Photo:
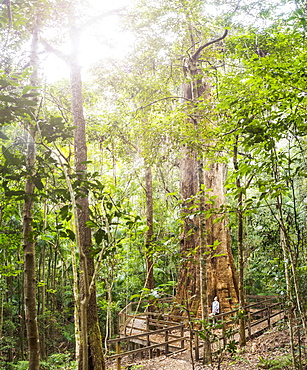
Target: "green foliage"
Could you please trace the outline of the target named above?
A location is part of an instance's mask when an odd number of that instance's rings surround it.
[[[139,370],[137,369],[141,370],[145,367],[142,365],[132,365],[131,370]]]
[[[288,24],[276,21],[270,28],[246,28],[242,31],[232,26],[232,36],[203,50],[197,79],[204,74],[212,87],[211,96],[196,103],[182,102],[181,83],[196,83],[184,73],[183,61],[193,55],[193,48],[217,36],[233,14],[214,23],[200,0],[139,1],[127,16],[127,25],[137,36],[136,47],[123,62],[106,62],[95,66],[95,83],[84,84],[89,158],[87,179],[75,174],[70,166],[72,133],[69,88],[65,81],[48,88],[40,106],[39,91],[29,84],[30,70],[24,69],[25,63],[15,64],[20,46],[27,44],[33,22],[33,9],[39,9],[42,21],[50,24],[47,15],[58,13],[66,27],[69,19],[65,11],[56,12],[56,2],[34,1],[4,2],[0,8],[1,46],[5,46],[0,57],[0,143],[1,147],[0,170],[0,245],[0,269],[3,291],[12,283],[14,295],[5,304],[1,350],[4,357],[10,348],[17,348],[20,329],[22,242],[22,203],[24,199],[24,181],[28,176],[24,154],[27,143],[23,125],[30,122],[37,131],[37,168],[32,180],[36,187],[33,220],[38,270],[38,308],[42,311],[42,298],[47,305],[38,317],[40,330],[45,333],[48,351],[53,352],[60,342],[73,349],[74,337],[71,250],[75,243],[71,197],[55,153],[59,151],[69,170],[69,175],[76,197],[89,195],[91,207],[87,227],[91,229],[93,240],[91,257],[103,256],[97,279],[97,292],[100,324],[105,332],[107,313],[111,313],[111,321],[116,322],[117,312],[132,298],[147,298],[158,305],[156,298],[165,294],[173,294],[180,260],[179,249],[182,220],[179,209],[186,207],[192,217],[199,217],[198,202],[201,191],[187,206],[178,200],[180,151],[183,145],[205,155],[207,160],[229,162],[234,144],[238,146],[238,167],[230,169],[227,185],[228,206],[222,209],[214,209],[215,198],[205,195],[207,205],[206,218],[215,217],[215,222],[229,218],[234,251],[238,242],[236,232],[238,211],[242,211],[245,224],[245,287],[247,293],[286,293],[285,266],[289,271],[280,246],[280,221],[275,200],[282,198],[282,208],[289,244],[293,251],[302,295],[307,297],[306,238],[307,205],[305,196],[306,182],[306,82],[306,10],[299,5]],[[150,248],[144,249],[147,227],[145,209],[144,172],[147,165],[152,166],[154,198],[154,235]],[[54,354],[41,364],[42,369],[74,369],[74,364],[68,354]],[[153,258],[156,287],[153,291],[144,289],[145,273],[144,252]],[[269,20],[272,5],[261,1],[240,9],[260,15],[259,19]],[[216,339],[209,325],[199,334],[204,338]],[[14,17],[9,26],[7,3],[12,3]],[[234,354],[237,343],[229,340],[226,350]],[[51,27],[63,39],[63,27]],[[220,243],[216,239],[210,247],[214,251]],[[21,361],[16,368],[20,370],[28,365]],[[220,2],[220,14],[224,13],[225,2]],[[194,259],[198,252],[197,248],[189,254]],[[242,195],[244,204],[237,205]],[[220,109],[214,110],[218,99]],[[191,49],[191,29],[194,44]]]
[[[284,356],[280,356],[276,358],[272,359],[264,359],[263,357],[259,357],[260,362],[257,366],[262,369],[276,369],[274,370],[281,369],[288,369],[292,368],[292,364],[291,355],[286,355]]]
[[[59,369],[66,370],[74,370],[78,367],[77,366],[76,362],[72,360],[71,355],[68,353],[56,353],[58,354],[53,354],[48,357],[47,361],[42,362],[40,366],[41,370],[61,370]]]
[[[285,276],[285,260],[280,243],[280,228],[285,228],[291,252],[298,255],[300,249],[302,258],[307,253],[302,239],[305,227],[303,219],[305,214],[305,196],[300,187],[305,183],[306,164],[301,160],[306,154],[306,110],[304,65],[306,61],[306,47],[302,28],[290,28],[280,23],[262,31],[250,30],[227,40],[229,56],[236,63],[227,75],[222,76],[223,83],[220,96],[221,108],[227,116],[221,131],[221,138],[225,146],[225,136],[230,148],[236,145],[239,153],[236,168],[231,172],[226,185],[228,189],[230,215],[234,243],[236,243],[236,230],[238,206],[237,201],[242,196],[244,202],[239,207],[246,221],[246,234],[244,242],[248,261],[246,275],[246,287],[250,293],[275,292],[284,295],[286,291]],[[303,260],[298,258],[296,262],[299,281],[302,292],[305,291],[305,272],[299,268]],[[239,178],[241,184],[240,188],[236,185]],[[278,203],[281,208],[277,211]]]
[[[217,329],[218,329],[222,330],[224,324],[221,320],[217,320],[217,322],[216,323],[214,319],[208,321],[198,320],[197,321],[197,322],[202,324],[202,329],[198,331],[200,337],[205,340],[209,340],[213,342],[218,340],[219,336],[218,332],[217,334]],[[232,348],[235,348],[236,344],[239,344],[236,342],[232,343],[228,340],[234,335],[234,330],[232,326],[231,326],[224,331],[225,337],[230,344],[231,344],[229,348],[229,352],[232,352]]]
[[[67,353],[59,353],[51,355],[50,355],[47,360],[48,361],[42,361],[40,364],[40,369],[43,370],[76,370],[77,366],[76,362],[71,359],[71,355]],[[16,365],[12,365],[12,370],[27,370],[28,368],[28,361],[19,361]]]
[[[229,341],[226,346],[226,351],[232,354],[236,353],[238,349],[238,341],[236,341],[232,339],[232,340]]]
[[[19,362],[15,365],[12,366],[14,366],[14,370],[28,370],[28,366],[29,362],[27,361],[17,361]]]
[[[39,122],[40,126],[40,133],[45,140],[49,144],[53,142],[61,140],[62,141],[73,137],[73,133],[74,127],[70,126],[68,126],[65,122],[62,117],[52,116],[50,116],[48,120],[42,121]]]

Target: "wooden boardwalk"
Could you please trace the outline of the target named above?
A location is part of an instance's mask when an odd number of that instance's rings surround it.
[[[165,300],[163,308],[156,312],[139,312],[140,302],[131,303],[120,312],[119,319],[119,326],[120,330],[118,338],[114,339],[108,341],[109,347],[113,346],[113,353],[106,358],[116,360],[116,368],[121,369],[121,359],[125,357],[129,357],[133,363],[134,356],[139,355],[142,357],[148,356],[150,358],[164,354],[168,354],[188,350],[192,350],[196,361],[201,360],[203,353],[203,343],[201,339],[202,332],[199,328],[199,319],[193,318],[189,320],[185,317],[173,316],[169,313],[169,304]],[[284,317],[283,307],[276,297],[265,297],[261,299],[254,297],[255,302],[245,306],[245,333],[247,339],[257,335],[269,328]],[[239,333],[238,310],[233,310],[228,312],[219,314],[209,320],[208,332],[210,337],[210,342],[212,353],[239,342]]]

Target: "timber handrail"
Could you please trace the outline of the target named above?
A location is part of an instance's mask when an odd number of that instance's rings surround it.
[[[135,305],[137,309],[139,306],[140,308],[140,302],[138,301],[128,303],[119,313],[118,316],[118,325],[120,329],[125,328],[130,321],[135,317],[149,313],[145,311],[146,312],[137,312],[137,311],[133,309]],[[142,300],[141,303],[141,307],[145,305],[146,303],[147,307],[151,304],[155,304],[156,303],[161,306],[160,309],[162,308],[162,312],[164,312],[164,306],[165,304],[173,302],[173,297],[169,296],[165,296],[165,297],[157,299],[155,303],[155,301],[147,300]],[[150,312],[151,315],[161,315],[161,312],[157,313],[158,312]]]
[[[187,326],[189,320],[188,317],[174,316],[169,313],[153,312],[133,312],[133,305],[140,302],[130,302],[120,313],[124,318],[124,327],[122,327],[125,336],[127,327],[131,328],[130,335],[133,330],[144,331],[140,334],[135,334],[114,339],[108,340],[108,344],[116,344],[116,353],[106,357],[109,359],[116,359],[117,369],[120,369],[121,359],[126,356],[146,351],[149,351],[150,359],[152,356],[152,350],[157,349],[160,355],[160,348],[164,348],[165,353],[169,353],[169,345],[176,342],[181,342],[181,350],[185,350],[185,342],[188,338],[184,336],[184,330]],[[252,337],[252,328],[261,323],[267,321],[267,323],[263,330],[271,325],[271,319],[277,315],[283,313],[282,303],[277,296],[265,296],[257,297],[253,296],[252,298],[257,301],[246,304],[242,307],[245,317],[245,328],[248,337]],[[216,324],[217,332],[216,339],[211,341],[211,346],[217,346],[220,350],[221,342],[225,349],[229,338],[234,339],[238,334],[238,314],[239,308],[208,318],[212,326],[212,330],[216,330],[214,322]],[[144,343],[145,347],[124,352],[121,352],[120,343],[128,343],[138,339]],[[198,336],[199,330],[193,330],[195,359],[199,360],[199,348],[203,345]],[[146,328],[133,328],[133,320],[146,321]],[[163,342],[159,343],[150,340],[151,335],[160,335],[165,333]],[[171,330],[177,330],[180,329],[180,335],[171,334]],[[177,319],[181,319],[181,323],[173,322],[172,318]],[[150,327],[162,327],[161,329],[153,330],[149,330]],[[227,333],[227,327],[232,327],[231,334]],[[193,317],[193,321],[198,319]],[[128,324],[132,322],[132,326]]]
[[[184,324],[175,324],[177,325],[169,326],[166,328],[150,331],[144,332],[146,333],[132,335],[108,340],[108,344],[116,344],[116,354],[112,355],[106,356],[108,360],[116,359],[116,369],[119,370],[121,369],[121,359],[125,357],[133,354],[142,353],[145,351],[149,351],[149,357],[152,358],[152,350],[156,348],[163,347],[165,350],[165,354],[168,354],[169,350],[169,345],[178,342],[182,343],[180,349],[184,349],[184,340],[189,339],[184,336]],[[144,337],[148,345],[144,347],[138,349],[134,349],[129,351],[121,352],[120,342],[129,342],[134,339],[139,339]],[[165,333],[164,339],[165,338],[164,342],[151,344],[150,340],[150,336]],[[180,335],[176,335],[171,333],[171,331],[180,329]],[[175,339],[168,339],[173,338]]]
[[[179,329],[184,325],[182,324],[177,324],[177,325],[165,328],[152,331],[148,331],[144,333],[140,334],[131,335],[123,337],[112,339],[108,340],[108,343],[112,343],[129,341],[132,339],[140,338],[149,335],[154,335],[159,334],[166,331],[170,331],[174,330]]]
[[[284,311],[282,302],[280,301],[269,304],[268,303],[279,298],[273,296],[272,298],[257,302],[257,303],[243,306],[243,310],[245,311],[245,330],[247,330],[248,337],[251,338],[253,334],[251,328],[263,322],[267,321],[267,326],[261,329],[261,331],[271,327],[271,319],[276,316],[282,314]],[[220,343],[223,343],[223,348],[225,348],[227,344],[228,337],[226,334],[226,326],[231,323],[233,329],[231,333],[232,340],[239,331],[236,326],[238,318],[233,316],[229,321],[223,321],[223,318],[238,312],[239,308],[228,312],[217,315],[211,318],[209,318],[217,322],[217,328],[220,323],[221,327],[221,335],[217,335],[214,340],[210,341],[211,348],[214,343],[218,343],[217,351],[221,350],[220,349]],[[202,343],[200,343],[198,336],[201,330],[194,330],[195,338],[195,344],[194,348],[195,352],[195,358],[198,362],[199,358],[199,348],[202,347]],[[260,303],[263,305],[266,304],[266,306],[257,310],[253,312],[250,311],[250,308]],[[262,315],[262,317],[253,321],[253,316],[258,316],[260,312]],[[274,311],[272,311],[278,307],[280,308]]]

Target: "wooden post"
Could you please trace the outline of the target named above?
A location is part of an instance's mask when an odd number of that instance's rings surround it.
[[[165,332],[165,354],[167,355],[169,352],[169,346],[168,342],[169,338],[169,332],[167,329]]]
[[[181,338],[184,338],[184,327],[182,324],[180,331],[181,329]],[[181,349],[184,349],[184,339],[182,339],[181,342]]]
[[[223,344],[223,348],[226,348],[227,344],[226,329],[226,323],[227,322],[223,321],[222,328]]]
[[[117,358],[116,359],[116,370],[121,370],[121,358],[119,357]],[[120,341],[119,341],[117,342],[116,343],[116,354],[120,354]],[[118,337],[119,339],[119,336]]]
[[[150,330],[149,321],[149,316],[147,313],[146,320],[146,331],[148,332]]]
[[[195,360],[198,361],[199,361],[199,338],[198,333],[197,331],[193,332],[195,333]]]
[[[248,312],[248,324],[247,322],[248,326],[248,333],[250,339],[252,334],[251,331],[251,318],[252,320],[251,315],[250,309]]]
[[[150,334],[147,334],[147,346],[150,346],[151,345],[150,340]],[[149,358],[152,359],[153,357],[153,349],[151,349],[153,348],[149,349]]]
[[[270,311],[270,307],[268,307],[267,310],[267,316],[268,324],[268,328],[271,328]]]

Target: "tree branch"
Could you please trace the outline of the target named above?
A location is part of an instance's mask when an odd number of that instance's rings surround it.
[[[79,28],[78,29],[79,32],[91,26],[102,19],[109,16],[121,14],[119,13],[127,8],[128,7],[122,7],[120,8],[109,11],[105,13],[92,18],[86,22],[85,21],[84,25]],[[70,56],[66,54],[55,48],[45,40],[42,40],[41,42],[47,52],[51,52],[57,56],[68,64],[70,64],[71,60]]]
[[[193,100],[185,98],[185,97],[178,96],[175,96],[171,97],[165,97],[154,101],[144,106],[141,106],[135,110],[137,111],[141,109],[143,109],[147,107],[155,104],[161,101],[171,99],[182,99],[188,101],[193,102]]]
[[[226,29],[223,35],[220,37],[214,40],[210,41],[207,43],[198,48],[198,49],[191,58],[192,60],[196,61],[198,58],[202,50],[207,47],[222,40],[227,36],[228,32],[228,30]]]
[[[44,47],[47,52],[50,52],[54,54],[64,61],[68,64],[69,64],[71,63],[71,59],[69,55],[66,54],[55,48],[45,40],[41,40],[41,44],[42,43]]]
[[[95,23],[106,17],[114,15],[119,15],[121,11],[125,10],[128,7],[126,6],[122,7],[117,9],[111,10],[105,13],[99,15],[90,19],[86,22],[84,24],[81,28],[83,30],[91,26]]]

